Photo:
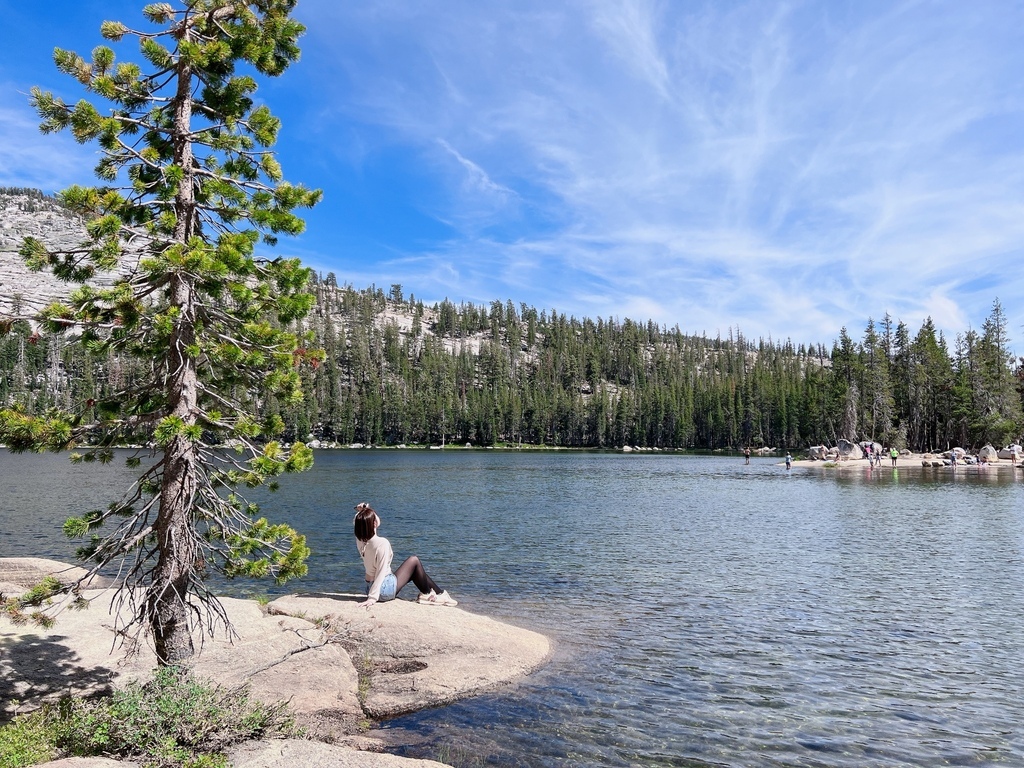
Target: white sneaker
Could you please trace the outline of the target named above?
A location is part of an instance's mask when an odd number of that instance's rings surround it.
[[[428,593],[419,593],[417,600],[418,603],[431,603],[435,600],[437,596],[433,590]]]
[[[432,591],[428,594],[420,594],[418,600],[419,603],[438,606],[447,606],[451,607],[455,606],[459,603],[445,591],[437,595]]]

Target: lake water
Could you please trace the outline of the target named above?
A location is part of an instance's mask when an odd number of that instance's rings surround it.
[[[398,559],[418,553],[432,575],[468,609],[542,631],[558,641],[552,663],[517,686],[388,722],[383,727],[408,756],[439,757],[464,766],[921,766],[1024,762],[1024,483],[1018,470],[964,467],[955,470],[785,470],[769,459],[642,454],[453,451],[320,451],[313,471],[290,478],[264,504],[265,513],[307,532],[313,552],[309,577],[282,590],[358,590],[363,577],[351,534],[352,506],[365,499],[378,509]],[[70,560],[74,545],[60,539],[59,525],[67,514],[101,504],[128,474],[124,467],[73,467],[60,457],[0,455],[1,556],[45,555]]]

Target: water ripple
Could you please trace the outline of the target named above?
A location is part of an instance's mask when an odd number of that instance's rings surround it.
[[[785,472],[774,461],[620,454],[460,452],[321,452],[309,476],[262,500],[268,515],[307,531],[314,552],[304,589],[350,589],[362,579],[350,531],[352,504],[365,498],[379,509],[398,558],[415,552],[467,608],[547,632],[559,643],[551,664],[513,689],[388,722],[409,755],[431,757],[444,751],[462,765],[531,766],[921,766],[1024,762],[1020,692],[1024,686],[1024,486],[1015,473],[863,472]],[[0,554],[43,554],[68,558],[71,546],[58,537],[63,514],[124,479],[115,470],[101,482],[40,457],[0,456],[0,478],[6,530]]]

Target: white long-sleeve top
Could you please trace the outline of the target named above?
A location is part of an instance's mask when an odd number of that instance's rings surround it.
[[[385,577],[392,572],[393,551],[388,539],[375,535],[366,541],[356,540],[358,550],[363,561],[366,581],[372,583],[367,593],[368,599],[379,600],[380,588]]]

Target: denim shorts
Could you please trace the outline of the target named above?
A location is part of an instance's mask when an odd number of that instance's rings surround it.
[[[397,579],[393,573],[389,573],[383,580],[381,584],[378,601],[383,602],[395,599],[396,595]],[[371,585],[367,583],[367,594]]]

